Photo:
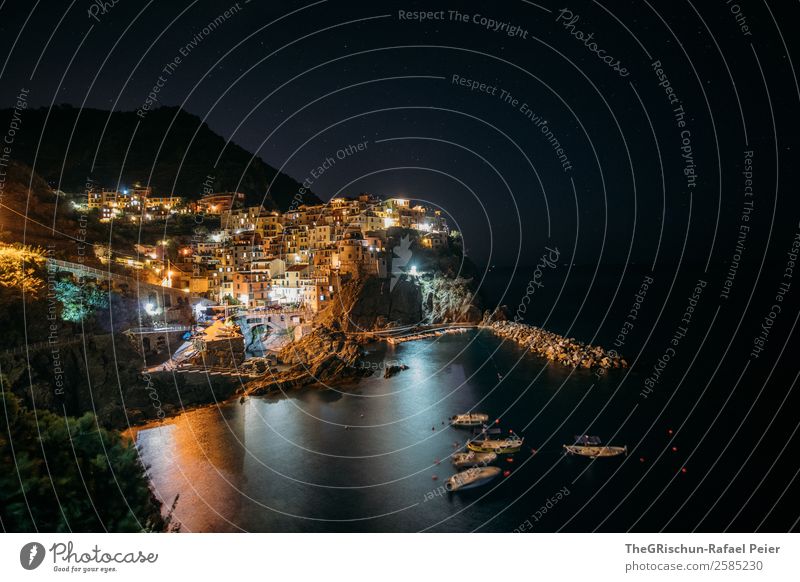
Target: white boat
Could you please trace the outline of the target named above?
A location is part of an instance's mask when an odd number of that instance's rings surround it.
[[[471,451],[469,452],[460,452],[452,454],[452,459],[453,465],[457,468],[463,468],[489,465],[497,459],[497,455],[495,453],[487,452],[477,452]]]
[[[571,454],[575,454],[592,458],[619,456],[617,455],[627,454],[627,447],[609,446],[596,446],[574,445],[563,445],[567,453]]]
[[[487,414],[477,413],[467,413],[463,414],[459,414],[454,416],[450,419],[453,426],[461,426],[465,427],[482,426],[487,422],[489,418]]]
[[[500,475],[501,469],[497,467],[473,467],[450,477],[445,483],[445,488],[449,491],[457,491],[478,487],[488,483]]]

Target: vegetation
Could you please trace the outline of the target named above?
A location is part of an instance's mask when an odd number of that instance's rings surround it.
[[[222,303],[223,303],[229,306],[236,306],[241,305],[241,302],[236,298],[229,294],[226,294],[222,299]]]
[[[32,411],[22,406],[18,398],[3,390],[0,396],[0,523],[7,532],[43,531],[50,532],[130,532],[168,529],[170,520],[161,518],[159,505],[150,491],[144,468],[133,445],[115,432],[99,428],[95,417],[88,413],[79,418],[62,416],[43,410]]]
[[[70,279],[62,279],[54,283],[54,292],[56,297],[62,305],[61,317],[64,321],[79,322],[86,318],[97,310],[108,306],[107,293],[94,286],[77,284]]]
[[[44,280],[41,275],[45,262],[44,253],[39,249],[22,245],[9,245],[0,243],[0,287],[11,290],[16,290],[24,294],[29,299],[39,299],[45,286]]]

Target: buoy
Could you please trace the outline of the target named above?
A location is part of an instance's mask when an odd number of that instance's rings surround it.
[[[506,469],[503,473],[504,477],[508,477],[511,473],[511,471],[507,470]]]
[[[675,446],[673,446],[672,449],[673,452],[677,452],[678,448]]]
[[[435,475],[433,475],[432,478],[432,480],[438,480],[438,477]]]
[[[644,457],[640,457],[640,462],[643,462],[641,463],[645,462],[645,458]]]
[[[537,449],[533,448],[531,450],[531,454],[537,454]]]
[[[440,460],[438,459],[436,459],[434,460],[435,464],[439,465],[440,464]]]
[[[513,463],[514,460],[513,457],[509,457],[506,459],[508,463]]]
[[[673,433],[673,430],[672,429],[668,429],[667,433],[670,435],[674,434]]]
[[[500,422],[499,418],[498,420],[497,418],[495,421],[495,424],[499,424]]]
[[[687,473],[687,469],[685,467],[681,469],[681,473],[683,473],[683,474]]]

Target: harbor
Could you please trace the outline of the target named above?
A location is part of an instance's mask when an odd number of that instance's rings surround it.
[[[518,526],[518,511],[502,511],[523,494],[523,506],[539,507],[541,497],[583,474],[570,497],[569,512],[574,511],[582,495],[591,495],[590,479],[612,474],[621,463],[565,455],[562,445],[574,442],[574,434],[592,422],[589,410],[573,413],[568,428],[558,425],[585,396],[588,378],[563,375],[559,383],[543,382],[534,389],[525,389],[542,362],[481,329],[396,345],[380,342],[365,346],[372,361],[405,361],[410,369],[387,379],[379,371],[356,382],[326,389],[311,386],[195,410],[137,430],[135,437],[158,496],[169,506],[179,494],[176,513],[185,531],[269,531],[276,527],[286,531],[438,531],[511,531]],[[510,428],[524,441],[517,452],[473,452],[467,443],[480,435],[483,426],[454,426],[454,418],[468,419],[470,414],[503,432],[487,435],[506,441]],[[448,480],[466,470],[492,467],[490,478],[476,486],[447,491]],[[613,413],[609,425],[594,427],[597,433],[611,436],[624,417]],[[483,365],[489,353],[506,372],[502,383],[498,383],[494,369]],[[602,394],[589,394],[588,401],[602,406]],[[635,475],[641,474],[642,466],[635,462]]]

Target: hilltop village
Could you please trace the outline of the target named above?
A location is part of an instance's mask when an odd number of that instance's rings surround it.
[[[391,257],[392,249],[386,246],[391,235],[405,234],[414,240],[416,248],[433,250],[448,249],[451,232],[441,212],[401,198],[382,199],[366,194],[351,198],[340,197],[319,205],[300,205],[285,212],[271,211],[259,206],[244,206],[244,194],[230,192],[209,194],[194,203],[177,197],[154,197],[148,187],[119,191],[93,191],[85,198],[87,209],[96,211],[103,222],[118,221],[134,223],[164,220],[173,215],[193,217],[191,231],[176,235],[167,225],[165,238],[152,244],[134,244],[130,250],[95,247],[95,253],[102,262],[142,271],[149,282],[184,291],[191,296],[207,298],[212,303],[250,308],[295,307],[316,313],[331,301],[343,283],[362,276],[387,277],[393,263],[398,274],[416,275],[416,267],[407,256]],[[148,310],[155,316],[157,307]]]

